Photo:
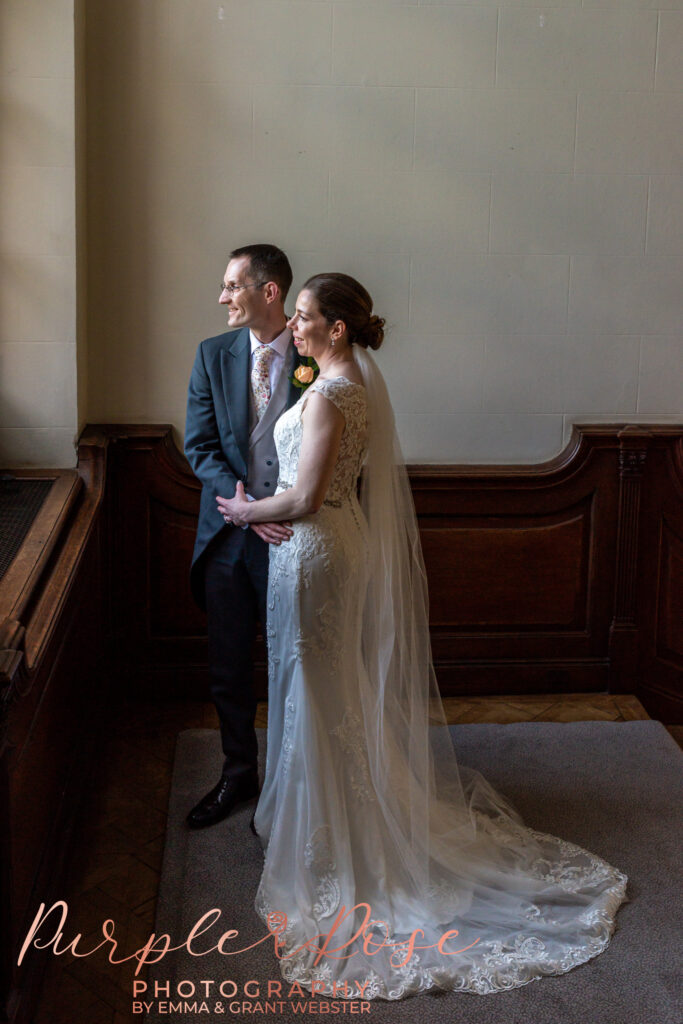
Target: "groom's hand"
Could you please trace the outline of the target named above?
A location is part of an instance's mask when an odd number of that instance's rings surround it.
[[[278,545],[282,542],[288,540],[292,535],[291,522],[284,522],[278,523],[274,522],[272,523],[254,523],[250,524],[251,529],[263,540],[268,543]]]

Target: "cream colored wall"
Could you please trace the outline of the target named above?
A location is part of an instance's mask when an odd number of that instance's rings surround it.
[[[76,392],[76,302],[74,66],[73,0],[4,0],[0,8],[0,101],[2,112],[2,133],[0,148],[0,466],[74,466],[75,460],[74,440],[78,423]]]
[[[74,171],[76,206],[75,214],[76,226],[76,306],[77,368],[77,412],[79,433],[88,421],[88,365],[87,282],[88,278],[87,267],[87,138],[86,123],[87,101],[86,47],[85,22],[87,0],[73,0],[74,4],[75,133],[75,167]]]
[[[465,3],[317,0],[95,0],[88,4],[89,417],[95,421],[170,421],[182,432],[187,380],[197,342],[226,328],[216,293],[229,248],[252,241],[274,241],[288,250],[298,284],[313,270],[336,269],[352,273],[366,284],[392,328],[379,357],[391,387],[406,455],[412,461],[544,461],[564,447],[573,420],[662,420],[682,417],[681,283],[683,268],[682,216],[683,0],[554,0],[542,10],[515,0]]]

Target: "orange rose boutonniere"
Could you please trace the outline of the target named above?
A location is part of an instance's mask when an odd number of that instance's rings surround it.
[[[313,357],[303,357],[302,361],[290,379],[293,384],[298,388],[303,391],[313,382],[319,373],[319,368]]]

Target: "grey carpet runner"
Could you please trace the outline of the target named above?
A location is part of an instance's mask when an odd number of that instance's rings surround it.
[[[683,754],[663,726],[654,720],[622,723],[587,722],[455,725],[451,729],[460,763],[474,767],[509,798],[530,827],[565,838],[602,856],[629,876],[628,902],[619,909],[616,932],[604,954],[562,976],[544,978],[511,991],[480,996],[469,993],[427,992],[397,1002],[372,1001],[369,1012],[352,1012],[343,999],[318,998],[330,1003],[327,1012],[308,994],[290,999],[268,939],[245,954],[192,956],[183,948],[149,969],[148,992],[140,997],[155,1004],[146,1019],[151,1023],[169,1019],[169,1008],[158,1005],[166,1000],[175,1004],[175,1020],[208,1021],[266,1018],[281,1022],[315,1018],[368,1020],[375,1024],[655,1024],[679,1024],[683,1019],[681,916],[683,827]],[[193,925],[208,909],[219,908],[222,916],[195,946],[203,950],[215,945],[225,930],[239,929],[239,939],[226,942],[226,950],[241,949],[262,939],[265,929],[252,908],[262,862],[261,846],[248,827],[254,804],[244,805],[221,824],[195,833],[186,829],[183,821],[188,809],[215,783],[221,762],[219,732],[189,729],[178,738],[155,932],[170,934],[175,946],[184,941]],[[282,982],[282,998],[267,1000],[268,980]],[[222,999],[217,986],[233,981],[238,994]],[[265,732],[259,734],[262,772],[265,752]],[[155,999],[154,981],[164,986]]]

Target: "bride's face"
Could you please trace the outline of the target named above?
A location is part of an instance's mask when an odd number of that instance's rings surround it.
[[[311,292],[304,290],[298,294],[295,313],[287,323],[293,333],[293,341],[300,355],[312,357],[317,361],[318,357],[329,350],[332,339],[337,337],[339,332],[336,324],[330,325],[320,311],[317,301]]]

